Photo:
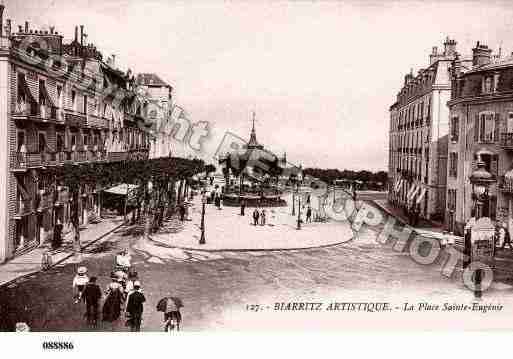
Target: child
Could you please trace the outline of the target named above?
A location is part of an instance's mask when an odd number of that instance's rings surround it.
[[[86,276],[87,271],[87,267],[82,266],[77,269],[77,273],[73,280],[73,289],[75,293],[75,304],[79,302],[82,298],[82,294],[84,290],[85,286],[89,281],[89,279],[87,275]]]

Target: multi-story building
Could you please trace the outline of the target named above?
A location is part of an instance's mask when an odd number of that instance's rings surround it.
[[[28,22],[13,32],[11,20],[7,20],[5,29],[2,16],[4,7],[0,5],[0,111],[1,115],[0,142],[2,149],[0,153],[0,263],[28,249],[35,247],[51,237],[54,225],[58,220],[66,226],[70,220],[70,207],[67,189],[56,185],[47,174],[47,168],[67,163],[74,164],[95,161],[115,161],[147,157],[150,141],[146,132],[136,124],[142,110],[140,104],[131,100],[136,96],[128,96],[135,85],[135,79],[117,69],[112,58],[104,61],[101,53],[91,44],[84,44],[85,35],[82,26],[80,33],[75,27],[75,39],[70,43],[63,43],[63,36],[57,33],[52,26],[48,31],[31,29]],[[90,188],[82,193],[79,205],[80,222],[85,225],[91,216],[99,213],[101,205],[98,188]]]
[[[181,116],[181,110],[177,108],[173,114],[172,94],[173,88],[156,74],[152,73],[142,73],[137,75],[136,81],[138,89],[151,104],[148,115],[155,125],[154,127],[155,135],[151,141],[150,152],[150,157],[152,158],[169,156],[170,154],[177,156],[180,143],[173,137],[178,137],[184,129],[184,124],[180,124],[178,116]],[[188,131],[187,127],[184,131]]]
[[[442,52],[434,46],[429,57],[429,66],[418,71],[415,76],[412,71],[404,77],[404,84],[397,96],[396,102],[390,107],[389,160],[389,202],[410,211],[415,204],[420,211],[421,217],[433,220],[443,220],[445,208],[447,155],[448,115],[447,101],[450,99],[451,87],[449,68],[456,55],[456,41],[447,38]]]
[[[456,58],[452,65],[452,90],[451,99],[448,103],[450,111],[450,135],[448,149],[449,159],[448,170],[446,219],[450,230],[461,235],[465,224],[469,219],[474,208],[474,201],[469,177],[476,168],[478,160],[484,162],[485,167],[498,181],[489,188],[488,198],[480,209],[480,215],[489,217],[494,220],[506,223],[511,231],[513,223],[513,209],[512,205],[513,187],[513,173],[512,169],[513,155],[513,57],[502,59],[498,56],[493,56],[490,48],[478,42],[472,53],[472,61],[466,61]]]

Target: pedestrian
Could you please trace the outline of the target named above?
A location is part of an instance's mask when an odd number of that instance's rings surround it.
[[[240,203],[241,209],[241,216],[245,216],[245,210],[246,204],[244,199],[242,199]]]
[[[87,324],[95,326],[97,325],[98,314],[99,302],[102,296],[101,290],[98,284],[96,283],[97,279],[94,275],[89,279],[89,283],[85,287],[83,294],[83,298],[86,304],[86,314]]]
[[[74,278],[73,281],[72,285],[74,294],[74,302],[75,304],[79,303],[82,298],[83,291],[86,285],[89,281],[89,279],[86,273],[87,273],[87,268],[83,266],[81,266],[77,268],[77,273]]]
[[[179,207],[180,221],[183,222],[185,218],[185,214],[186,212],[184,204],[182,202]]]
[[[501,249],[504,249],[507,244],[511,250],[512,249],[513,249],[509,232],[506,227],[506,224],[504,223],[500,230],[500,236],[503,238],[502,243]]]
[[[102,320],[108,322],[113,323],[119,319],[121,312],[121,308],[123,300],[123,288],[116,277],[112,276],[112,280],[108,287],[106,291],[106,297],[105,301],[103,305],[102,313],[103,315]]]
[[[176,326],[177,330],[180,330],[180,325],[182,318],[180,310],[183,306],[183,302],[180,298],[172,296],[170,295],[160,300],[157,306],[157,311],[164,312],[164,332],[174,328]]]
[[[142,319],[142,315],[144,306],[143,305],[145,301],[145,297],[141,289],[141,284],[139,281],[135,281],[133,291],[129,293],[127,303],[127,307],[126,311],[128,315],[128,323],[132,331],[138,332],[140,329]]]
[[[312,221],[312,210],[310,206],[307,208],[306,217],[306,222],[308,223]]]
[[[126,281],[125,288],[124,286],[125,294],[125,298],[127,298],[130,293],[134,290],[134,284],[137,280],[137,276],[138,276],[137,272],[133,270],[128,273],[128,278]]]
[[[253,212],[253,218],[255,227],[258,223],[260,214],[257,208],[255,208]]]
[[[260,216],[260,225],[263,226],[266,224],[266,210],[264,209],[263,208]]]

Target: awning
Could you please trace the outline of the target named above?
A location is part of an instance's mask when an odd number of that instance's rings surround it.
[[[26,79],[24,74],[20,74],[18,77],[18,92],[26,95],[28,102],[34,103],[36,104],[38,103],[30,90],[30,89],[26,81]]]
[[[48,103],[46,104],[52,107],[57,107],[54,102],[50,95],[49,94],[47,90],[46,85],[42,87],[40,87],[41,96],[42,95]]]
[[[416,189],[417,187],[418,186],[414,183],[413,183],[407,193],[407,199],[411,199],[412,195]]]
[[[113,194],[127,196],[132,197],[132,195],[135,189],[139,187],[138,185],[130,184],[121,184],[105,190],[103,191],[109,193]]]
[[[413,200],[414,197],[419,190],[420,189],[420,185],[414,184],[412,188],[408,194],[408,200]]]
[[[395,192],[398,192],[400,190],[402,182],[403,182],[403,179],[399,179],[396,183],[394,188]]]
[[[426,194],[427,190],[426,188],[422,188],[422,191],[421,191],[419,196],[416,201],[417,204],[419,204],[423,199]]]

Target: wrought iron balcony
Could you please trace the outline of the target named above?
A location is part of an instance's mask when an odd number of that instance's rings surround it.
[[[513,151],[513,133],[501,133],[500,140],[500,146],[506,149],[512,149]]]

